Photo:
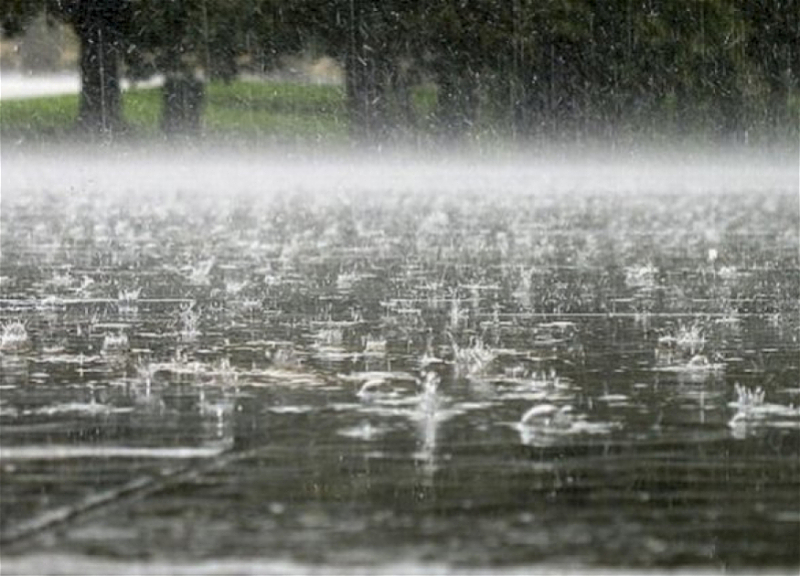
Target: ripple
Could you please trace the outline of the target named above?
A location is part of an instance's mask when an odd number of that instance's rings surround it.
[[[120,407],[104,404],[91,402],[87,403],[75,402],[66,403],[46,406],[34,409],[29,409],[22,411],[22,415],[54,415],[68,413],[72,413],[88,415],[92,415],[133,412],[134,407]]]
[[[341,436],[367,441],[375,440],[383,436],[392,429],[392,427],[386,426],[377,426],[373,425],[369,422],[365,422],[356,426],[344,428],[337,431],[337,434]]]
[[[121,446],[81,446],[59,445],[33,445],[8,447],[0,446],[0,459],[7,461],[34,460],[54,460],[96,458],[143,458],[176,459],[205,458],[216,456],[226,451],[230,446],[226,443],[195,447],[158,448]]]
[[[300,414],[312,412],[316,409],[314,406],[308,405],[287,405],[283,406],[274,406],[267,409],[267,411],[277,414]]]

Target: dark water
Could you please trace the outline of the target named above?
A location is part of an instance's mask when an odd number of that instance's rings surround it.
[[[535,567],[675,567],[796,569],[800,564],[800,287],[798,197],[791,178],[765,185],[763,179],[728,189],[653,186],[588,175],[571,188],[511,171],[494,187],[445,175],[429,188],[374,182],[359,188],[323,173],[322,193],[294,184],[244,183],[229,193],[167,182],[142,191],[133,184],[110,191],[86,174],[74,185],[13,179],[3,187],[0,428],[0,522],[4,563],[9,571],[144,571],[148,565],[211,573],[215,566],[259,566],[261,572],[304,571],[311,567],[390,566],[404,572]]]

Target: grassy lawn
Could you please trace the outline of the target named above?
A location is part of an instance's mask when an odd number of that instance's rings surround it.
[[[57,138],[70,132],[75,121],[78,107],[78,95],[63,95],[4,101],[0,102],[0,136],[4,139],[34,139]]]
[[[335,85],[305,85],[271,82],[240,81],[228,84],[214,83],[207,87],[201,120],[204,134],[211,137],[233,136],[279,142],[313,142],[321,140],[335,142],[346,140],[348,131],[343,88]],[[78,104],[78,95],[66,95],[4,101],[0,103],[0,135],[3,139],[40,141],[64,138],[73,133]],[[128,138],[136,139],[160,138],[161,92],[159,88],[130,89],[123,93],[123,116],[129,128]]]
[[[234,134],[238,136],[273,139],[277,141],[303,142],[324,140],[341,141],[347,138],[348,130],[343,87],[332,85],[302,85],[298,84],[236,81],[230,84],[213,84],[208,87],[203,118],[204,133],[211,135]]]
[[[343,86],[238,80],[230,83],[212,83],[207,86],[201,119],[202,133],[209,141],[243,141],[248,145],[253,142],[268,144],[340,144],[349,142],[349,128]],[[0,138],[7,142],[70,142],[75,133],[78,99],[77,94],[4,101],[0,102]],[[117,139],[145,142],[164,139],[160,126],[162,97],[160,88],[135,88],[123,93],[123,115],[129,130]],[[697,145],[707,143],[713,127],[703,126],[701,120],[695,120],[696,130],[685,130],[684,123],[692,124],[691,119],[681,118],[649,130],[646,122],[621,124],[615,132],[619,142],[634,142],[643,136],[645,142],[682,142]],[[436,104],[436,88],[428,85],[414,88],[411,97],[411,120],[400,126],[410,141],[420,142],[437,130],[431,120]],[[472,132],[473,140],[482,146],[495,145],[510,135],[508,122],[491,110],[483,110]],[[784,127],[756,126],[749,134],[751,145],[767,144],[776,140],[796,146],[799,123],[790,122]],[[800,96],[796,96],[788,105],[794,118],[800,115]],[[533,135],[549,142],[547,129]]]

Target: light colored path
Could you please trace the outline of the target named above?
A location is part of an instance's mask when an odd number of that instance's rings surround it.
[[[16,72],[3,72],[0,76],[0,100],[8,100],[79,93],[80,87],[80,77],[74,73],[63,73],[44,75],[27,74]],[[155,78],[144,82],[136,83],[141,87],[149,87],[161,85],[161,78]],[[129,81],[123,80],[123,90],[129,89],[132,85]]]

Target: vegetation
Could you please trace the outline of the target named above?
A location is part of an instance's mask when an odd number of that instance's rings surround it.
[[[217,82],[210,84],[202,115],[202,131],[209,136],[227,136],[232,135],[280,142],[307,143],[322,139],[336,143],[347,139],[347,121],[342,90],[336,85],[301,85],[277,82],[251,82],[238,80],[229,83]],[[79,101],[77,94],[4,101],[0,105],[0,131],[4,140],[59,139],[73,136],[76,129],[74,120]],[[122,113],[126,127],[125,138],[133,139],[159,137],[162,100],[160,88],[141,88],[124,92],[122,98]]]
[[[50,137],[64,135],[72,128],[78,104],[78,96],[67,95],[18,100],[3,101],[0,105],[0,132],[4,139],[22,139],[38,135],[42,137]]]
[[[120,74],[140,79],[158,73],[164,76],[161,128],[170,133],[199,129],[206,80],[232,81],[242,72],[262,73],[277,67],[282,56],[304,50],[334,57],[344,69],[344,99],[349,132],[359,139],[382,140],[402,131],[422,129],[450,139],[491,130],[516,139],[566,134],[581,138],[605,138],[627,132],[682,135],[697,132],[725,140],[746,141],[755,130],[797,138],[800,113],[800,42],[800,2],[796,0],[512,0],[449,0],[433,3],[410,3],[397,0],[332,0],[323,7],[308,0],[185,0],[162,2],[155,0],[38,0],[30,2],[3,0],[0,13],[5,34],[18,34],[41,10],[72,25],[81,41],[81,72],[84,80],[79,109],[80,122],[94,130],[121,129]],[[415,107],[415,94],[431,85],[435,99],[432,110]]]
[[[206,133],[222,135],[234,133],[243,136],[293,142],[312,142],[321,138],[340,142],[347,137],[347,125],[341,90],[338,86],[322,85],[301,85],[271,82],[264,83],[236,81],[231,83],[214,83],[209,87],[206,107],[203,122]]]

